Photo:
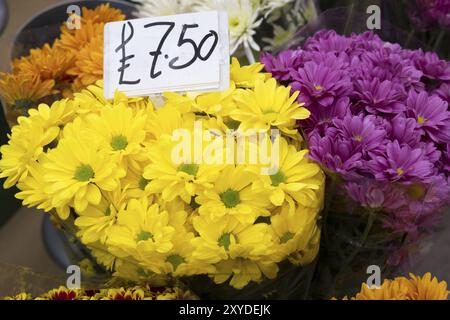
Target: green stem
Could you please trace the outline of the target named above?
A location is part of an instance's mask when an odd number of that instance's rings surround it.
[[[326,196],[323,213],[322,218],[323,216],[322,223],[322,231],[323,229],[322,235],[324,238],[324,243],[329,243],[329,238],[327,230],[327,223],[329,215],[331,205],[334,195],[336,187],[335,177],[330,177],[330,182],[327,187],[329,191],[325,193],[327,195]]]
[[[368,215],[367,222],[365,228],[359,241],[356,245],[356,247],[351,253],[344,261],[335,278],[335,283],[341,274],[344,272],[348,265],[349,265],[359,252],[364,246],[372,227],[375,220],[375,214],[371,209],[368,213]]]
[[[347,20],[345,26],[344,31],[344,35],[347,35],[347,31],[351,20],[353,20],[352,16],[353,16],[355,4],[353,2],[350,7],[350,12]]]
[[[407,38],[405,42],[404,47],[407,47],[409,43],[413,37],[415,33],[415,31],[413,28],[408,34]]]
[[[435,42],[433,46],[433,51],[437,51],[437,50],[439,47],[445,34],[445,30],[443,28],[439,33]]]

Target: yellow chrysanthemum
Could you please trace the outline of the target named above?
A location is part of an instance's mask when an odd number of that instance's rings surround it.
[[[53,128],[59,128],[72,121],[75,117],[75,105],[72,100],[63,99],[53,102],[51,106],[44,104],[39,104],[37,108],[33,108],[28,110],[29,118],[21,117],[18,118],[18,122],[26,121],[31,120],[32,122],[36,122],[41,123],[43,127],[48,129]]]
[[[77,234],[79,236],[83,243],[87,244],[99,241],[103,244],[105,243],[107,238],[109,229],[116,223],[117,213],[124,209],[126,205],[126,195],[120,187],[111,192],[103,192],[101,202],[97,205],[90,205],[82,212],[77,212],[78,216],[73,224],[80,228]]]
[[[74,94],[74,102],[77,107],[77,112],[82,115],[92,113],[98,113],[106,106],[112,106],[113,102],[106,99],[103,94],[103,81],[99,79],[95,84],[91,85],[84,89],[80,92]]]
[[[217,263],[223,260],[233,259],[239,257],[259,257],[271,254],[273,243],[272,235],[269,233],[268,225],[264,223],[252,224],[243,224],[229,215],[219,219],[212,219],[208,216],[198,216],[193,219],[194,228],[201,236],[194,239],[192,243],[196,246],[196,250],[193,255],[197,259],[210,263]]]
[[[322,201],[322,196],[324,185],[324,176],[319,165],[310,160],[307,156],[308,150],[302,150],[298,151],[294,145],[289,145],[285,138],[278,136],[273,143],[269,141],[270,146],[267,149],[270,156],[271,150],[277,153],[274,159],[278,160],[276,172],[270,175],[262,175],[261,180],[255,181],[255,188],[267,190],[270,192],[270,199],[273,204],[280,207],[286,201],[293,201],[285,197],[289,197],[302,204],[307,204],[307,206],[317,207]],[[261,166],[254,167],[255,172],[261,171]],[[277,144],[280,149],[272,148],[273,144]]]
[[[231,81],[235,83],[237,87],[244,88],[253,88],[257,80],[264,81],[270,78],[272,76],[268,73],[261,73],[261,71],[264,67],[264,65],[260,63],[256,63],[246,66],[241,66],[238,60],[234,56],[232,59],[230,69],[230,75]]]
[[[38,76],[30,77],[32,78],[14,74],[4,74],[0,74],[0,91],[2,97],[8,105],[24,114],[26,110],[38,104],[41,99],[50,95],[56,92],[54,88],[56,82],[52,79],[44,80]]]
[[[317,226],[318,213],[318,209],[310,208],[300,205],[296,209],[293,214],[287,204],[281,208],[279,213],[272,216],[270,225],[273,232],[276,245],[272,258],[277,261],[282,261],[285,257],[289,257],[292,262],[297,263],[306,264],[316,257],[314,255],[307,255],[313,246],[311,242],[315,234],[320,232]]]
[[[191,130],[193,127],[195,119],[195,115],[192,113],[187,113],[183,114],[176,108],[171,106],[165,105],[164,107],[153,110],[147,113],[147,117],[146,130],[149,134],[149,139],[154,140],[158,139],[161,135],[167,135],[171,136],[177,130],[185,128],[186,129]]]
[[[32,298],[31,294],[23,292],[16,295],[12,296],[1,297],[0,300],[31,300]]]
[[[165,253],[171,250],[173,246],[172,241],[175,230],[169,223],[169,215],[167,211],[161,211],[158,204],[149,204],[148,199],[145,197],[138,200],[134,199],[130,200],[126,209],[118,213],[117,224],[109,230],[108,245],[111,251],[120,257],[134,256],[139,260],[139,253],[153,254],[158,253]]]
[[[183,113],[192,112],[204,113],[209,115],[226,116],[235,108],[235,104],[233,100],[233,94],[236,88],[233,82],[232,82],[229,89],[223,92],[212,92],[208,93],[190,92],[183,94],[169,92],[165,92],[163,96],[167,99],[166,106],[174,107],[178,109]]]
[[[185,291],[179,288],[170,288],[161,293],[156,296],[156,300],[199,300],[197,299],[199,298],[189,291]]]
[[[195,164],[195,156],[190,152],[200,151],[202,156],[208,145],[204,142],[201,150],[194,147],[185,152],[190,154],[180,154],[176,151],[181,142],[172,141],[171,137],[166,136],[162,136],[157,143],[148,147],[148,155],[151,163],[144,170],[144,178],[150,181],[146,187],[153,193],[161,193],[162,197],[165,201],[171,201],[178,196],[187,203],[191,203],[191,197],[205,189],[213,187],[211,181],[215,180],[220,170],[224,165],[222,164],[207,164],[205,163]],[[190,160],[185,158],[190,155]],[[186,138],[190,141],[191,137]],[[184,153],[181,149],[180,153]]]
[[[148,162],[149,161],[143,162],[136,162],[137,168],[129,167],[127,169],[127,173],[125,177],[121,181],[121,183],[124,187],[127,197],[132,198],[140,198],[144,196],[148,198],[152,196],[150,191],[146,187],[150,181],[144,178],[143,173],[144,175],[144,169]]]
[[[76,59],[73,67],[67,70],[67,74],[76,77],[73,84],[73,90],[79,90],[103,78],[103,36],[101,35],[95,37],[76,53]]]
[[[117,156],[124,170],[130,165],[135,168],[140,168],[136,161],[146,159],[143,155],[143,144],[146,134],[144,129],[146,122],[146,116],[140,112],[135,115],[131,109],[122,105],[118,105],[113,107],[104,107],[98,116],[96,115],[91,116],[88,120],[90,132],[99,140],[99,148],[106,151],[113,156]]]
[[[77,212],[81,212],[85,210],[89,204],[98,205],[101,200],[101,191],[114,191],[118,186],[118,180],[125,175],[125,171],[117,166],[117,159],[108,154],[105,150],[101,150],[99,140],[84,131],[72,136],[66,137],[59,141],[58,146],[48,153],[48,161],[44,165],[45,172],[44,175],[47,186],[45,190],[52,198],[52,203],[54,207],[66,207],[66,211],[60,215],[63,220],[69,215],[68,206],[73,206]]]
[[[122,104],[133,109],[133,111],[138,112],[143,111],[147,113],[151,112],[155,109],[154,105],[152,101],[149,97],[128,97],[123,93],[116,91],[114,95],[113,104],[115,105]],[[96,85],[102,87],[103,85],[102,79],[96,82]]]
[[[213,278],[216,283],[220,284],[230,279],[230,285],[237,289],[241,289],[247,285],[251,281],[260,282],[264,276],[269,279],[273,279],[277,276],[278,270],[277,264],[272,261],[263,259],[259,260],[255,260],[248,258],[237,258],[237,259],[222,261],[216,265],[217,271]]]
[[[99,242],[95,242],[97,243],[92,243],[87,246],[90,251],[90,252],[100,266],[103,266],[106,270],[111,271],[116,270],[117,266],[124,261],[119,260],[116,256],[110,253],[106,245]]]
[[[276,80],[272,78],[266,81],[256,80],[255,87],[253,90],[239,90],[235,97],[237,104],[237,108],[230,113],[231,118],[240,122],[239,128],[243,130],[256,129],[268,130],[275,127],[287,134],[296,134],[295,126],[297,120],[309,118],[310,112],[296,102],[298,91],[291,95],[291,89],[277,84]]]
[[[150,297],[146,297],[144,290],[141,288],[138,287],[134,288],[130,288],[108,289],[106,295],[101,294],[102,296],[103,297],[98,297],[98,299],[103,300],[149,300],[153,299]]]
[[[245,166],[227,165],[220,173],[213,182],[213,187],[205,190],[196,197],[195,201],[200,205],[199,213],[219,218],[229,214],[234,217],[242,223],[253,223],[257,217],[270,215],[270,211],[268,210],[271,206],[267,192],[263,190],[253,190],[252,186],[255,180],[258,176],[247,170]]]
[[[53,208],[51,198],[44,191],[46,184],[44,180],[44,173],[42,165],[45,161],[45,156],[41,156],[38,162],[31,162],[28,167],[28,173],[27,177],[18,182],[17,186],[21,192],[16,193],[16,198],[22,200],[23,205],[30,207],[36,207],[43,210],[47,212]]]
[[[41,121],[33,121],[29,118],[19,118],[19,124],[13,128],[7,145],[0,146],[0,150],[2,157],[0,160],[0,178],[5,178],[4,187],[9,188],[27,177],[31,166],[38,160],[39,156],[43,154],[45,145],[46,146],[55,140],[59,133],[59,128],[55,127],[46,128]]]
[[[198,260],[193,257],[193,253],[195,248],[192,243],[194,237],[193,233],[180,230],[177,230],[172,239],[173,248],[169,252],[165,253],[148,254],[148,251],[142,251],[143,266],[158,274],[171,275],[176,277],[179,276],[186,276],[198,274],[212,274],[216,269],[210,264]]]

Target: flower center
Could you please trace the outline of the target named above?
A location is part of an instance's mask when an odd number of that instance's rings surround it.
[[[140,189],[144,191],[146,187],[150,181],[151,180],[148,180],[143,177],[141,177],[139,183],[138,182],[139,188]]]
[[[361,135],[355,135],[354,138],[356,141],[361,142],[363,138],[362,137]]]
[[[284,233],[280,239],[280,242],[283,244],[287,242],[293,238],[294,236],[294,234],[290,232],[285,232],[287,233]]]
[[[178,171],[184,172],[190,175],[195,176],[196,176],[197,172],[198,172],[199,166],[195,164],[182,164],[178,167]]]
[[[118,151],[123,150],[128,146],[128,141],[126,137],[122,135],[116,135],[118,136],[114,136],[111,141],[111,146],[114,151]]]
[[[239,24],[239,19],[238,17],[234,17],[232,18],[231,18],[229,22],[231,28],[232,27],[237,27]]]
[[[104,212],[105,217],[106,216],[110,216],[111,214],[111,210],[109,206],[108,206]]]
[[[142,231],[138,234],[137,239],[137,241],[145,241],[149,239],[152,239],[153,238],[153,234],[149,232],[143,231]]]
[[[195,210],[201,206],[195,201],[195,197],[191,197],[191,199],[190,204],[189,204],[192,209]]]
[[[401,168],[397,168],[397,170],[396,171],[398,176],[400,176],[404,174],[404,170]]]
[[[273,186],[277,186],[281,183],[285,183],[286,181],[286,176],[279,170],[278,172],[270,176],[272,183]]]
[[[168,257],[167,257],[166,261],[170,263],[173,267],[173,268],[175,272],[177,268],[180,264],[185,263],[185,259],[181,256],[177,254],[175,254]]]
[[[240,122],[236,120],[233,119],[229,119],[229,120],[225,122],[226,126],[230,129],[233,130],[237,130],[239,128],[240,124]]]
[[[228,252],[231,241],[230,242],[232,234],[230,233],[224,233],[218,240],[218,242],[219,246],[224,247],[227,252]]]
[[[93,178],[94,176],[94,172],[93,168],[90,165],[82,164],[76,169],[75,174],[75,179],[81,182],[86,182]]]
[[[426,119],[422,116],[418,116],[417,122],[420,124],[422,124],[426,122]]]
[[[322,88],[320,85],[316,85],[314,86],[315,90],[319,91],[323,89]]]
[[[425,189],[422,185],[416,184],[414,184],[407,189],[407,192],[410,197],[415,200],[422,199],[425,194]]]
[[[231,189],[229,189],[219,195],[221,200],[227,208],[232,208],[236,206],[240,203],[240,199],[239,192]]]

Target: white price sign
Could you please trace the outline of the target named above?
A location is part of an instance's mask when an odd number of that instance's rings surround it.
[[[229,52],[228,21],[227,14],[223,12],[212,11],[122,21],[107,23],[104,30],[104,94],[107,99],[112,98],[116,89],[130,96],[141,96],[170,91],[223,91],[229,88]]]

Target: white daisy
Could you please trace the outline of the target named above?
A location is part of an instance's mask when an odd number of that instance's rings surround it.
[[[259,45],[254,41],[253,37],[256,33],[255,29],[261,24],[262,19],[257,19],[260,17],[261,3],[257,0],[200,0],[196,10],[199,11],[216,10],[228,12],[230,37],[230,54],[232,54],[242,45],[248,57],[252,49],[258,52],[260,49]]]
[[[192,9],[197,5],[197,1],[189,0],[135,0],[139,5],[138,10],[138,17],[151,17],[171,15],[191,12],[195,11]]]

